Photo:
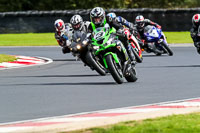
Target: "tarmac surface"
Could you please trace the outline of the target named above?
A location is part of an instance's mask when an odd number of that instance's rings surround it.
[[[92,111],[140,105],[192,98],[199,97],[200,92],[199,85],[200,55],[198,55],[194,47],[171,47],[175,55],[171,57],[166,55],[160,56],[155,56],[154,54],[144,53],[144,61],[136,66],[138,77],[138,81],[134,83],[128,83],[126,82],[121,85],[116,84],[110,75],[104,76],[99,76],[95,71],[91,71],[88,67],[84,67],[82,61],[77,61],[69,54],[63,55],[59,47],[0,47],[0,54],[6,54],[30,56],[39,56],[53,59],[53,63],[46,65],[12,69],[0,71],[0,103],[1,107],[0,112],[0,124],[9,122],[26,120],[47,117],[57,116]]]

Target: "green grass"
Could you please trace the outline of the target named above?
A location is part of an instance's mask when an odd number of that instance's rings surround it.
[[[13,61],[17,59],[16,57],[10,55],[0,54],[0,63],[4,62]]]
[[[57,42],[54,37],[54,33],[27,33],[23,34],[0,34],[0,46],[45,46],[58,45]]]
[[[193,43],[192,38],[190,36],[190,32],[164,32],[164,33],[167,38],[168,43]]]
[[[54,37],[54,33],[26,33],[24,34],[0,34],[0,46],[51,46],[53,45],[58,46],[57,42]],[[192,43],[192,38],[191,40],[190,33],[188,32],[165,32],[166,38],[167,36],[168,43]]]
[[[154,119],[149,119],[142,121],[134,121],[121,123],[111,126],[104,127],[100,128],[93,128],[88,130],[72,132],[75,133],[200,133],[200,113],[191,113],[193,114],[181,115],[176,115]]]

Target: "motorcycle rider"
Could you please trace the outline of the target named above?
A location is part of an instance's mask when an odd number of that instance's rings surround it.
[[[118,34],[120,34],[119,38],[121,42],[123,42],[124,45],[127,51],[128,55],[134,65],[134,58],[132,54],[131,56],[131,52],[128,47],[129,47],[129,44],[127,42],[127,38],[125,33],[123,29],[123,26],[119,24],[116,20],[109,16],[106,16],[105,13],[104,9],[100,7],[96,7],[92,9],[90,13],[90,18],[91,22],[88,28],[88,33],[92,33],[93,31],[94,30],[99,27],[105,26],[107,23],[110,27],[110,28],[114,27],[117,31]]]
[[[124,18],[120,16],[115,16],[117,15],[113,12],[109,13],[106,15],[112,18],[116,20],[114,21],[116,21],[122,25],[127,27],[132,30],[134,29],[134,27],[133,23],[130,22]]]
[[[70,23],[66,23],[66,25],[62,19],[57,19],[54,24],[56,30],[55,33],[55,38],[60,46],[62,47],[62,50],[63,54],[69,53],[70,51],[69,47],[71,43],[72,35],[72,31],[73,31]]]
[[[140,47],[144,48],[143,49],[145,48],[147,43],[145,41],[144,32],[144,28],[149,25],[155,26],[156,27],[160,29],[161,29],[161,26],[158,24],[148,19],[145,19],[142,15],[138,15],[135,20],[136,27],[138,32],[138,36],[139,36],[144,45]],[[159,54],[163,53],[162,52],[156,49],[154,51]],[[167,44],[167,41],[165,36],[162,32],[162,35],[164,39],[166,42]]]
[[[200,14],[195,14],[192,18],[192,27],[190,31],[191,37],[193,39],[194,45],[197,49],[197,51],[200,55],[200,33],[199,35],[198,31],[200,24]]]
[[[135,20],[136,27],[140,37],[144,43],[144,28],[148,25],[152,25],[160,29],[161,29],[161,26],[154,22],[148,19],[145,19],[142,15],[138,15]]]
[[[90,23],[89,21],[83,21],[83,18],[79,15],[75,15],[71,17],[73,18],[70,19],[70,24],[71,24],[74,31],[82,31],[86,33],[88,31],[88,27]]]
[[[137,37],[138,33],[137,30],[136,25],[135,25],[124,18],[120,16],[115,16],[117,15],[113,12],[109,13],[108,12],[107,16],[112,17],[114,19],[123,26],[128,27],[129,28],[131,32],[137,40],[140,46],[144,46],[144,43]]]

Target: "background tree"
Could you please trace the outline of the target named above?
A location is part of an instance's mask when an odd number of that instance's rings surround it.
[[[90,9],[94,7],[99,6],[107,9],[112,8],[182,8],[195,7],[199,7],[200,5],[200,0],[142,0],[144,1],[138,0],[63,0],[58,2],[57,0],[0,0],[0,12],[17,11],[37,10],[59,10],[78,9]]]

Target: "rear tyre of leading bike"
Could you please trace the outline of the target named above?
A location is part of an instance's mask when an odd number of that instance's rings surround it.
[[[137,77],[136,71],[135,67],[130,64],[131,65],[128,69],[126,73],[125,79],[129,82],[133,82],[137,81],[138,78]]]

